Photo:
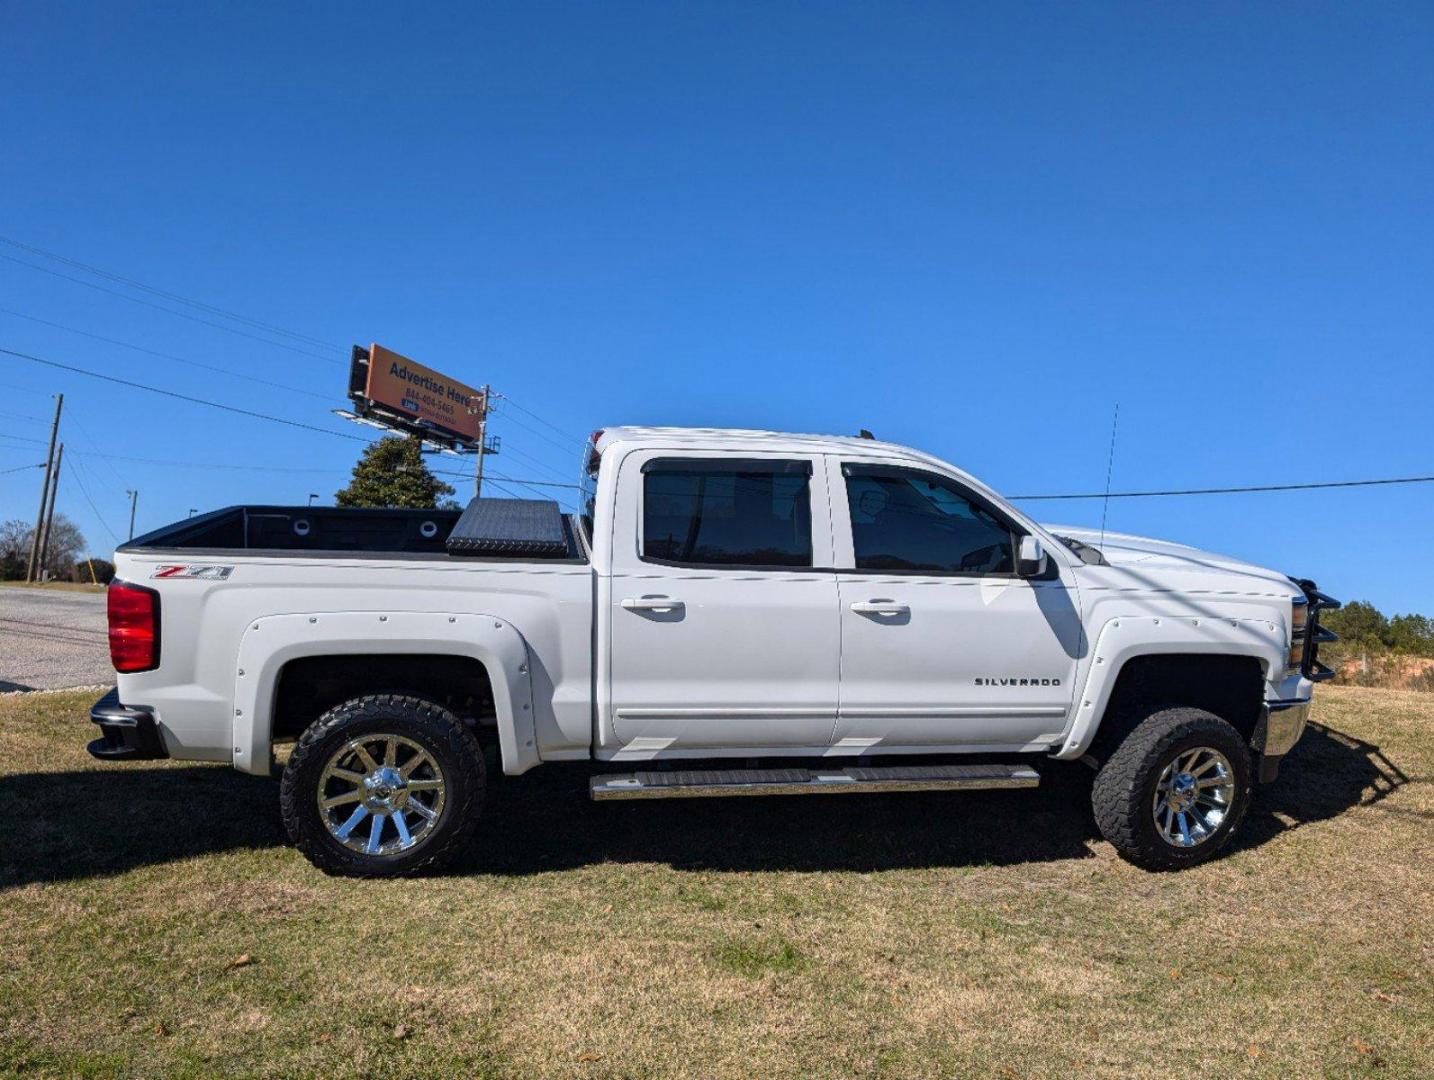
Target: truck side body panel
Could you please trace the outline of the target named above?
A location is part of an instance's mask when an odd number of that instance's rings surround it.
[[[925,454],[873,441],[760,433],[619,429],[602,438],[592,504],[591,560],[475,559],[428,553],[441,541],[425,514],[324,519],[320,529],[356,543],[358,528],[383,529],[387,551],[345,552],[247,548],[255,535],[293,534],[301,511],[217,512],[209,520],[178,524],[117,553],[117,576],[160,591],[162,658],[158,670],[118,676],[121,701],[153,710],[165,748],[172,757],[233,762],[249,772],[269,770],[276,688],[285,663],[310,656],[459,655],[484,663],[492,680],[505,771],[519,772],[543,760],[1022,751],[1080,757],[1090,745],[1123,666],[1134,655],[1179,654],[1254,657],[1264,672],[1267,704],[1308,702],[1312,684],[1287,668],[1294,583],[1277,573],[1177,545],[1114,535],[1099,537],[1101,555],[1092,561],[1061,541],[1092,534],[1041,526],[969,475]],[[642,553],[643,463],[669,456],[787,460],[810,470],[811,567],[742,569],[659,565]],[[891,465],[941,477],[1042,543],[1050,572],[1039,576],[873,572],[857,568],[844,467]],[[237,548],[197,546],[221,541],[243,525]],[[643,605],[665,597],[681,602],[672,610]],[[195,546],[158,546],[191,534]],[[177,563],[202,573],[172,574]]]
[[[535,750],[555,759],[586,755],[591,736],[592,572],[585,564],[548,562],[488,562],[469,560],[207,553],[144,551],[117,554],[117,577],[158,589],[161,599],[161,664],[157,670],[117,676],[121,699],[151,706],[167,749],[173,757],[232,762],[249,772],[268,772],[274,684],[283,661],[309,656],[373,653],[467,655],[488,664],[498,708],[516,702],[515,713],[531,712],[531,722],[499,714],[500,732],[507,728],[516,758],[505,753],[504,768],[519,771],[536,762],[516,733],[527,726]],[[512,679],[513,644],[497,646],[489,626],[479,626],[479,615],[504,623],[511,639],[520,641],[528,671]],[[232,568],[224,579],[153,575],[163,566],[202,562]]]

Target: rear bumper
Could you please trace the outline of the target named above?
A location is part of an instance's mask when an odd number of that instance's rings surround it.
[[[123,760],[151,760],[169,757],[152,713],[148,708],[127,706],[120,703],[118,689],[114,687],[90,709],[90,720],[100,727],[101,737],[87,744],[87,751],[97,759],[110,761]]]

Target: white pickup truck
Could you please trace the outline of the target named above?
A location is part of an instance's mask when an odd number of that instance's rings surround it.
[[[179,522],[120,547],[109,597],[110,643],[119,685],[91,711],[103,734],[89,748],[100,759],[170,758],[229,762],[249,774],[282,773],[281,810],[289,836],[313,863],[327,872],[379,877],[431,870],[453,857],[475,829],[486,785],[485,749],[508,776],[554,761],[592,761],[594,799],[1030,787],[1056,762],[1082,760],[1094,770],[1092,801],[1097,826],[1125,858],[1151,869],[1176,869],[1210,858],[1236,833],[1258,781],[1268,781],[1304,730],[1314,683],[1332,673],[1318,662],[1319,610],[1339,606],[1309,582],[1176,544],[1041,525],[969,475],[931,456],[877,440],[744,431],[622,427],[594,433],[586,452],[581,515],[565,517],[547,501],[477,500],[465,511],[234,507]],[[281,771],[275,745],[293,743]]]

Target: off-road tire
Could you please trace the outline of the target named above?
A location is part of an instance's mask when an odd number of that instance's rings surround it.
[[[487,784],[483,753],[473,733],[451,711],[420,697],[387,693],[362,696],[335,706],[308,727],[297,742],[283,772],[280,793],[281,814],[289,838],[311,863],[330,875],[371,878],[421,875],[442,868],[461,852],[477,826]],[[376,857],[353,851],[332,837],[320,817],[317,801],[319,779],[330,756],[356,735],[390,733],[407,737],[421,744],[440,765],[447,786],[445,803],[439,819],[422,842],[409,851]]]
[[[1176,870],[1209,860],[1225,848],[1242,822],[1253,794],[1250,749],[1238,732],[1230,723],[1203,709],[1179,706],[1153,712],[1134,728],[1107,759],[1095,777],[1091,796],[1095,820],[1102,834],[1125,860],[1152,871]],[[1163,769],[1180,752],[1202,746],[1216,749],[1228,759],[1236,786],[1231,808],[1217,829],[1204,841],[1189,849],[1176,846],[1162,838],[1152,811],[1155,790]]]

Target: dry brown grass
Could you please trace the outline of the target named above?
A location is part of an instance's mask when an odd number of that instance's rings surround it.
[[[164,762],[102,767],[83,754],[89,696],[61,693],[0,698],[0,1072],[47,1076],[830,1077],[1428,1076],[1434,1073],[1434,698],[1399,692],[1325,688],[1314,729],[1251,814],[1241,848],[1217,863],[1178,875],[1150,875],[1122,863],[1095,835],[1077,783],[1061,780],[1037,793],[589,805],[579,769],[548,767],[495,791],[480,839],[454,874],[425,881],[366,883],[323,878],[282,842],[274,784],[217,768]]]

